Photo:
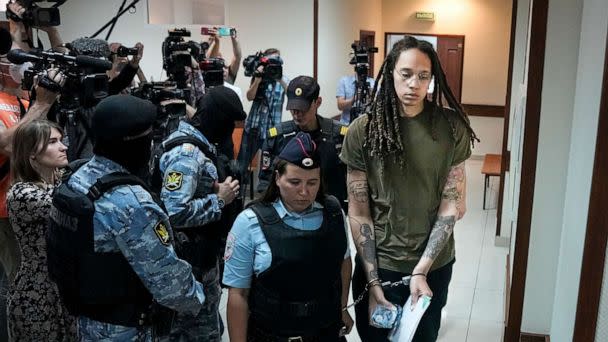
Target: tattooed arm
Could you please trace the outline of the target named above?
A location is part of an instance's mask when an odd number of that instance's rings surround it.
[[[374,227],[370,212],[367,176],[365,172],[353,169],[348,166],[347,175],[348,199],[349,203],[348,217],[352,235],[357,251],[368,281],[378,279],[378,268],[376,254],[376,249]],[[381,286],[374,286],[370,288],[369,307],[370,312],[379,304],[391,307],[393,305],[385,299]]]
[[[426,280],[426,275],[429,271],[435,259],[447,244],[452,233],[456,222],[462,212],[462,204],[464,200],[465,186],[465,163],[463,162],[451,168],[443,190],[442,197],[436,220],[432,228],[426,247],[420,260],[414,269],[413,274],[424,274],[412,277],[410,284],[410,289],[412,296],[412,303],[414,306],[418,298],[422,295],[432,296],[432,292],[430,289]]]

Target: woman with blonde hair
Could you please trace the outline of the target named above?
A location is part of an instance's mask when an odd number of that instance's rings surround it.
[[[18,242],[22,257],[22,262],[14,280],[9,286],[8,312],[9,322],[9,338],[14,341],[69,341],[76,340],[76,330],[74,318],[70,316],[61,302],[56,285],[49,279],[47,262],[45,234],[50,211],[53,188],[58,184],[58,170],[68,164],[66,153],[67,147],[61,143],[63,132],[57,124],[44,120],[35,120],[17,128],[13,140],[13,152],[11,160],[11,171],[13,183],[7,194],[7,204],[10,222]]]

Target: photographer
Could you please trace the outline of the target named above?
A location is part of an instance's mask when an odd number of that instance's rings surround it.
[[[370,66],[369,62],[370,54],[378,52],[378,48],[374,47],[368,47],[364,44],[355,41],[351,46],[353,50],[352,57],[349,64],[354,65],[354,74],[350,76],[345,76],[340,79],[337,87],[336,96],[338,109],[342,112],[340,121],[345,124],[348,124],[358,116],[363,113],[365,106],[371,101],[371,91],[374,86],[374,79],[368,76]]]
[[[356,88],[356,84],[358,77],[356,72],[351,75],[342,77],[339,81],[336,92],[337,106],[341,113],[340,122],[346,124],[350,124],[350,113],[354,103],[355,99]],[[367,83],[370,90],[373,89],[375,83],[374,79],[368,76],[366,79],[366,83]]]
[[[25,51],[29,51],[33,49],[33,38],[31,35],[31,30],[27,29],[22,19],[27,10],[19,1],[14,1],[7,4],[7,11],[13,13],[19,20],[13,20],[9,18],[9,22],[13,39],[13,45],[12,49],[21,49]],[[63,42],[55,26],[33,26],[33,28],[42,30],[47,33],[50,43],[52,48],[57,48],[63,45]]]
[[[120,71],[115,77],[110,77],[108,85],[108,95],[114,95],[119,93],[130,86],[139,69],[139,63],[143,55],[144,46],[139,42],[134,46],[137,50],[137,54],[133,55],[129,61]],[[78,38],[70,43],[69,46],[72,53],[76,55],[85,55],[95,57],[99,57],[111,60],[113,55],[111,47],[105,40],[90,38]],[[120,46],[112,45],[116,50]]]
[[[273,73],[280,74],[278,78],[273,78],[269,73],[270,69],[268,64],[266,66],[259,62],[252,75],[252,80],[249,88],[246,93],[247,99],[253,103],[246,121],[238,159],[243,177],[243,184],[247,185],[247,177],[244,176],[251,161],[266,139],[269,128],[276,126],[281,122],[282,116],[283,104],[289,80],[285,75],[282,75],[282,68],[278,69],[282,64],[279,50],[270,47],[260,55],[268,61],[277,64],[272,66]],[[249,56],[244,62],[244,64],[248,62],[252,56]],[[247,75],[249,70],[245,70]]]
[[[111,52],[112,69],[107,73],[111,85],[113,80],[117,78],[119,79],[117,88],[126,83],[129,78],[131,79],[126,89],[121,90],[118,92],[128,93],[129,88],[137,86],[134,77],[130,77],[134,69],[140,83],[147,81],[139,65],[139,61],[143,55],[143,44],[138,42],[133,48],[129,48],[121,44],[121,43],[109,43],[109,48]],[[123,73],[124,69],[132,69]],[[129,55],[132,57],[129,59]]]
[[[233,56],[231,60],[229,65],[227,66],[226,71],[224,78],[227,83],[234,85],[237,76],[241,61],[242,57],[241,49],[240,44],[237,39],[237,34],[236,29],[232,28],[230,37],[231,39],[233,51]],[[220,52],[220,37],[216,28],[211,28],[208,33],[210,37],[210,46],[208,56],[218,58],[223,58]]]
[[[76,66],[78,77],[71,79],[69,89],[62,89],[60,98],[49,114],[49,118],[59,123],[65,130],[65,140],[68,147],[68,159],[71,161],[92,156],[92,144],[90,134],[90,119],[93,111],[100,100],[110,95],[118,94],[130,85],[139,68],[139,62],[143,55],[143,44],[136,44],[137,52],[124,67],[117,76],[108,81],[108,77],[106,73],[109,68],[104,70],[90,66]],[[85,38],[79,38],[68,44],[70,55],[95,57],[108,60],[111,56],[111,51],[107,42],[101,39]],[[91,78],[92,83],[84,84],[87,77]]]

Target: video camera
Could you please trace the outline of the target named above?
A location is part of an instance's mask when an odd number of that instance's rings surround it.
[[[177,88],[174,84],[163,82],[145,82],[140,84],[140,86],[131,90],[131,95],[150,101],[156,105],[159,105],[163,100],[178,99],[188,101],[190,97],[190,88],[183,89]]]
[[[366,79],[369,71],[369,54],[378,52],[378,47],[367,47],[365,43],[360,43],[356,41],[350,46],[353,50],[352,57],[348,64],[355,65],[355,71],[357,75],[361,78]]]
[[[185,67],[192,67],[192,57],[199,64],[199,68],[201,69],[206,87],[218,86],[223,84],[223,73],[224,63],[223,59],[215,58],[206,58],[206,52],[209,47],[208,42],[199,43],[192,41],[186,41],[183,37],[191,37],[191,32],[183,27],[182,29],[177,29],[169,30],[169,35],[165,40],[162,47],[163,57],[163,67],[169,76],[170,80],[176,82],[178,88],[183,89],[187,87],[187,77]]]
[[[108,96],[108,78],[105,72],[111,69],[112,64],[106,60],[84,55],[74,56],[67,54],[46,51],[38,52],[25,52],[18,49],[9,51],[7,57],[10,62],[16,64],[30,62],[35,65],[25,72],[22,82],[22,89],[30,91],[33,87],[35,75],[39,75],[39,85],[61,94],[59,101],[62,105],[73,107],[90,107],[94,105],[100,100]],[[52,81],[45,76],[46,70],[52,67],[58,68],[67,78],[63,87]]]
[[[350,123],[364,112],[371,101],[371,94],[367,80],[369,72],[369,54],[378,52],[378,47],[368,47],[363,43],[355,42],[350,46],[353,50],[352,57],[349,64],[353,65],[357,76],[355,83],[355,92],[353,100],[353,104],[350,110]]]
[[[283,62],[281,58],[277,56],[275,57],[269,57],[265,56],[262,52],[255,53],[257,54],[247,56],[243,61],[244,72],[245,76],[249,77],[254,76],[259,76],[267,80],[280,80],[282,77],[282,68]],[[257,69],[260,65],[264,67],[262,74],[258,74]]]
[[[135,47],[131,48],[126,47],[121,45],[121,46],[118,47],[116,54],[118,57],[137,56],[139,52],[138,48]]]
[[[184,28],[182,29],[177,29],[169,30],[168,35],[162,43],[163,68],[167,73],[170,80],[176,82],[178,88],[183,89],[187,87],[187,82],[186,67],[192,67],[192,56],[197,62],[200,58],[201,50],[201,45],[193,41],[186,41],[183,37],[190,37],[191,35],[190,31]]]
[[[209,58],[204,58],[199,61],[199,67],[203,75],[204,82],[206,87],[221,86],[224,82],[224,73],[223,75],[225,64],[223,58]]]
[[[54,26],[60,26],[60,15],[58,7],[63,4],[66,0],[18,0],[17,2],[26,9],[21,18],[15,13],[10,10],[7,2],[6,17],[14,21],[22,21],[27,26],[45,27]],[[56,4],[51,7],[40,7],[35,4],[40,2],[52,2]]]

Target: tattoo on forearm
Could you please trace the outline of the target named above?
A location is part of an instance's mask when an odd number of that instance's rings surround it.
[[[447,178],[446,183],[444,187],[442,195],[443,199],[450,201],[457,202],[462,199],[462,185],[465,180],[465,166],[464,162],[451,168]]]
[[[348,195],[349,199],[359,203],[367,203],[369,195],[368,184],[366,179],[361,179],[351,180],[351,175],[357,170],[347,167]]]
[[[376,255],[376,247],[375,243],[373,227],[368,224],[362,224],[353,218],[351,216],[351,226],[354,230],[357,225],[360,234],[356,241],[359,253],[361,258],[364,263],[368,265],[368,269],[369,279],[373,279],[378,278],[377,264]]]
[[[355,201],[360,203],[364,203],[368,202],[368,197],[369,197],[367,181],[363,180],[353,181],[349,182],[348,186],[348,190],[349,198]]]
[[[375,264],[376,260],[375,249],[375,240],[373,240],[372,232],[372,228],[367,224],[362,224],[360,229],[361,235],[359,244],[361,247],[361,256],[363,259],[363,261]]]
[[[436,221],[433,227],[427,244],[422,257],[426,257],[434,260],[439,254],[443,249],[447,243],[451,234],[452,234],[455,224],[456,220],[455,216],[439,216]]]

